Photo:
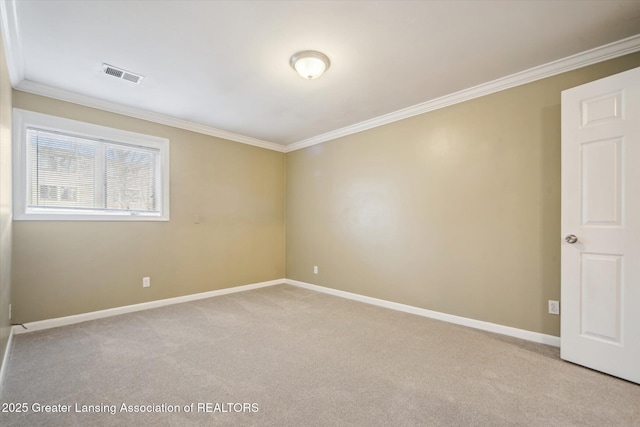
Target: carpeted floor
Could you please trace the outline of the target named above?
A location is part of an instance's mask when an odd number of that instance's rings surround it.
[[[2,410],[27,407],[28,413],[0,412],[1,426],[135,425],[172,426],[204,425],[281,426],[473,426],[527,425],[540,426],[640,426],[640,386],[561,361],[558,349],[411,315],[286,285],[281,285],[15,336],[2,397]],[[71,413],[41,412],[68,409]]]

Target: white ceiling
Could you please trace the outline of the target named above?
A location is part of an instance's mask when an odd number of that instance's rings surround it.
[[[53,88],[187,121],[271,143],[286,145],[300,142],[412,106],[632,36],[640,34],[640,1],[556,1],[223,1],[10,1],[4,3],[5,27],[13,25],[13,35],[8,43],[15,87]],[[289,59],[297,50],[319,50],[331,58],[331,67],[323,77],[312,81],[303,80],[289,67]],[[102,69],[103,62],[146,76],[140,86],[104,75]]]

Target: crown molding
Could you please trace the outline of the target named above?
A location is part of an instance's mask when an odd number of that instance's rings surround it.
[[[3,36],[10,80],[13,88],[22,91],[107,111],[203,134],[250,145],[281,152],[286,148],[282,145],[246,136],[177,118],[95,98],[56,88],[31,81],[25,79],[25,68],[20,39],[16,8],[16,0],[10,0],[4,1],[0,0],[0,30]]]
[[[640,51],[640,34],[539,66],[482,84],[422,103],[371,119],[293,143],[286,146],[286,153],[377,127],[470,100],[542,79],[635,52]]]
[[[24,59],[21,46],[17,21],[17,14],[15,4],[15,0],[10,0],[6,1],[0,1],[0,31],[3,37],[10,81],[14,88],[24,79]]]
[[[284,152],[285,148],[283,145],[246,136],[208,126],[193,122],[145,110],[91,97],[60,89],[27,80],[23,80],[14,88],[21,91],[56,99],[127,116],[194,132],[237,142],[280,152]]]
[[[285,153],[297,150],[384,125],[511,88],[635,52],[640,51],[640,34],[523,71],[431,100],[371,119],[286,145],[262,140],[197,123],[71,92],[26,80],[24,60],[19,34],[16,10],[16,0],[0,0],[0,30],[3,35],[11,84],[15,89],[149,121],[237,142]]]

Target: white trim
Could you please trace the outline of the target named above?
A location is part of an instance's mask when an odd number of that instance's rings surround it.
[[[3,390],[5,373],[6,373],[9,356],[11,349],[14,332],[14,328],[11,326],[4,355],[0,369],[0,398],[2,398],[2,394]]]
[[[560,338],[555,336],[530,331],[473,319],[462,317],[403,304],[388,301],[325,287],[289,279],[285,279],[285,283],[291,285],[344,298],[378,306],[447,322],[477,329],[509,336],[534,342],[553,346],[560,347]]]
[[[114,308],[58,318],[26,323],[27,331],[21,326],[12,327],[12,333],[21,334],[68,325],[134,312],[208,298],[281,284],[287,284],[314,291],[378,306],[477,329],[553,346],[560,347],[560,338],[549,335],[473,319],[448,314],[384,300],[285,278],[275,280],[194,294]]]
[[[266,287],[284,283],[285,279],[267,281],[234,287],[194,294],[136,304],[97,311],[27,323],[25,323],[26,330],[20,326],[14,326],[13,330],[15,334],[22,334],[63,326],[104,318],[171,305],[203,299],[234,293]]]
[[[25,64],[19,31],[16,9],[16,0],[0,0],[0,31],[3,36],[11,84],[15,89],[34,94],[48,97],[106,111],[194,132],[280,152],[285,152],[285,146],[271,142],[238,134],[193,122],[116,103],[87,96],[31,81],[25,79]]]
[[[170,221],[170,140],[161,137],[141,134],[103,126],[62,118],[55,116],[14,108],[12,129],[13,135],[13,220],[61,220],[84,221]],[[129,212],[112,213],[97,209],[93,211],[82,211],[72,209],[56,211],[30,212],[27,207],[28,191],[30,185],[29,170],[27,155],[27,130],[30,125],[45,130],[67,132],[79,137],[97,138],[105,142],[123,143],[157,150],[159,160],[156,171],[159,178],[156,193],[158,197],[159,213],[147,214],[141,211],[134,215]],[[97,171],[96,176],[102,176]]]
[[[15,6],[15,0],[0,1],[0,25],[5,41],[5,47],[11,83],[14,88],[23,91],[140,119],[263,148],[286,153],[380,126],[521,85],[635,52],[640,51],[640,34],[630,37],[520,72],[393,112],[287,145],[283,145],[242,135],[205,125],[82,95],[30,81],[25,80],[24,59],[21,46]]]
[[[7,1],[0,1],[0,31],[3,36],[9,76],[12,86],[15,87],[24,79],[25,70],[17,20],[15,0],[9,0]]]
[[[86,96],[30,81],[24,79],[24,62],[15,11],[15,0],[0,1],[0,25],[5,41],[5,47],[12,86],[19,90],[153,122],[267,149],[286,153],[387,124],[514,87],[635,52],[640,51],[640,34],[576,54],[539,66],[428,101],[387,114],[287,145],[283,145],[246,136],[204,125],[144,110]]]
[[[290,152],[391,123],[456,104],[515,87],[614,58],[639,51],[640,47],[640,35],[630,37],[539,66],[466,89],[384,115],[287,145],[285,152]]]
[[[272,150],[281,152],[285,152],[285,146],[271,142],[261,140],[189,121],[145,110],[91,97],[60,89],[27,80],[23,80],[13,87],[21,91],[56,99],[98,109],[156,123],[228,140]]]

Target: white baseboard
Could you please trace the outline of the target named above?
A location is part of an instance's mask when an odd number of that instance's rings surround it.
[[[491,332],[557,347],[560,347],[560,338],[555,336],[530,331],[473,319],[453,315],[402,304],[343,291],[307,283],[285,278],[285,283],[307,289],[383,307],[443,321]]]
[[[208,298],[222,295],[250,290],[285,283],[285,279],[278,279],[269,281],[205,292],[177,297],[153,301],[108,309],[57,318],[43,320],[24,324],[27,329],[26,330],[20,326],[14,326],[11,331],[16,334],[27,333],[67,325],[134,312],[165,306]]]
[[[2,398],[4,379],[7,365],[11,348],[14,332],[13,328],[10,328],[9,335],[6,346],[4,355],[0,369],[0,399]]]
[[[92,312],[69,316],[33,322],[25,324],[26,330],[20,326],[13,326],[10,337],[14,334],[20,334],[62,326],[159,307],[202,299],[276,285],[284,283],[319,292],[425,317],[495,333],[553,346],[560,347],[560,338],[555,336],[525,330],[425,309],[417,307],[366,296],[289,279],[280,279],[264,282],[177,297]],[[0,374],[1,381],[11,341],[10,338]]]

